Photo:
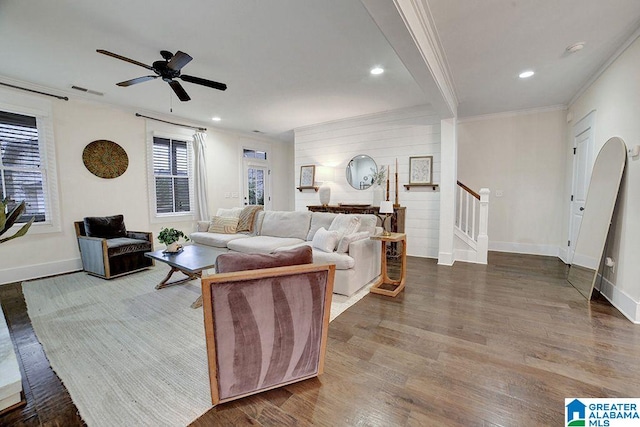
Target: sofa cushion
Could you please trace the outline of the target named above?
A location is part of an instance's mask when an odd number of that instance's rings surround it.
[[[336,247],[338,240],[338,231],[329,231],[322,227],[318,229],[313,238],[312,243],[313,248],[326,252],[333,252]]]
[[[306,245],[296,248],[271,254],[228,253],[219,255],[216,260],[216,272],[221,273],[279,267],[303,264],[308,264],[313,262],[312,249]]]
[[[370,234],[366,231],[361,231],[344,236],[338,243],[336,248],[336,252],[341,253],[348,253],[349,245],[353,242],[369,238]]]
[[[352,257],[347,254],[343,253],[331,252],[325,252],[313,249],[313,262],[316,263],[322,264],[326,263],[331,264],[335,264],[337,270],[347,270],[353,268],[355,265],[355,261]]]
[[[313,263],[322,263],[335,264],[337,270],[349,270],[355,266],[355,259],[349,255],[344,253],[330,252],[324,252],[313,248]],[[308,242],[306,241],[292,246],[279,248],[274,251],[276,253],[301,247],[312,247],[312,242]]]
[[[250,236],[243,239],[238,239],[228,242],[227,247],[234,251],[246,253],[272,253],[277,249],[281,247],[291,246],[300,243],[304,242],[304,240],[296,238],[288,238],[268,236]]]
[[[267,236],[287,238],[294,238],[306,240],[310,225],[311,219],[311,211],[265,211],[260,234],[262,236]]]
[[[121,237],[117,238],[107,239],[108,256],[111,257],[136,252],[148,252],[152,250],[151,242],[144,240]]]
[[[84,221],[85,232],[87,236],[92,237],[111,239],[110,238],[126,237],[126,227],[125,227],[123,215],[113,215],[115,216],[97,217],[85,217],[83,221]]]
[[[312,215],[310,227],[306,240],[311,242],[316,232],[319,228],[324,227],[327,231],[337,214],[328,212],[313,212]]]
[[[215,216],[226,217],[232,217],[239,218],[241,212],[242,212],[243,208],[241,207],[236,207],[232,208],[219,208]]]
[[[360,225],[357,231],[362,232],[366,231],[371,236],[376,234],[376,228],[378,219],[375,215],[371,214],[359,214],[355,215],[360,219]]]
[[[355,215],[347,214],[338,214],[334,219],[330,227],[329,226],[329,231],[338,231],[338,242],[346,235],[352,234],[359,230],[360,222],[360,218]]]
[[[234,217],[226,217],[214,216],[209,227],[207,231],[211,233],[228,234],[235,234],[237,230],[239,219]]]
[[[190,234],[190,239],[194,242],[200,244],[214,247],[225,248],[227,247],[228,242],[239,239],[247,238],[250,236],[243,234],[226,234],[203,232],[195,232]]]
[[[239,218],[237,230],[239,232],[253,232],[254,220],[256,214],[263,209],[263,205],[250,205],[244,207],[240,213]]]

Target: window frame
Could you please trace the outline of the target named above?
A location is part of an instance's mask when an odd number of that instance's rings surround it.
[[[0,110],[21,115],[35,117],[38,134],[38,140],[40,160],[40,168],[42,175],[42,188],[45,201],[45,220],[40,222],[34,222],[31,226],[27,235],[32,234],[52,233],[61,231],[60,210],[60,203],[58,189],[58,177],[56,163],[56,155],[53,125],[53,105],[51,100],[26,94],[18,93],[0,87]],[[24,223],[17,223],[9,230],[10,234],[18,230]]]
[[[195,221],[196,214],[194,208],[194,200],[195,196],[194,187],[194,170],[193,137],[194,131],[180,127],[147,120],[147,165],[149,204],[149,214],[151,223],[166,223],[182,221]],[[186,142],[187,146],[187,165],[189,184],[189,200],[190,210],[183,212],[157,213],[156,186],[153,159],[154,138],[161,138]]]

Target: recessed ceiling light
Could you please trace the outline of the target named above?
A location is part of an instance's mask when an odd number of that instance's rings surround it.
[[[221,118],[217,116],[213,117],[212,116],[212,120],[217,122],[222,120],[221,119]]]
[[[528,78],[534,75],[535,74],[534,71],[530,70],[526,71],[525,71],[519,74],[519,78],[523,79]]]
[[[378,75],[384,73],[384,69],[380,67],[375,67],[370,70],[370,73],[374,75]]]
[[[567,52],[571,53],[575,53],[583,49],[585,45],[585,43],[583,42],[578,42],[567,47],[566,50]]]

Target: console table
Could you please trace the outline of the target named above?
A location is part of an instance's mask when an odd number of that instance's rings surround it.
[[[372,214],[377,215],[379,219],[381,218],[379,214],[379,207],[370,205],[345,205],[315,205],[307,206],[308,210],[315,212],[325,212],[351,214]],[[394,207],[394,212],[391,216],[390,221],[390,231],[397,233],[404,233],[405,229],[405,217],[406,207],[401,206],[399,207]]]

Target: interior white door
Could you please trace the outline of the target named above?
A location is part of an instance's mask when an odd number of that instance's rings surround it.
[[[573,186],[570,207],[570,220],[569,241],[568,262],[572,264],[575,253],[575,247],[582,222],[587,192],[591,174],[590,155],[592,149],[594,137],[592,125],[578,135],[574,136]]]

